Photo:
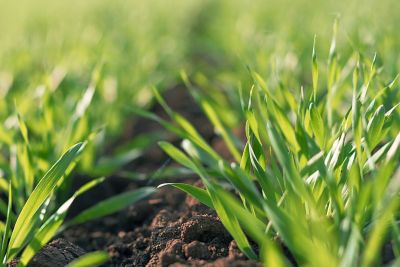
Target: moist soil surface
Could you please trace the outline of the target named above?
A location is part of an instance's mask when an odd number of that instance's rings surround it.
[[[224,228],[214,211],[178,190],[166,187],[161,189],[146,200],[141,201],[116,215],[94,221],[66,230],[62,237],[88,251],[107,250],[112,260],[105,265],[110,266],[262,266],[257,262],[248,260],[239,250],[229,234]]]
[[[215,212],[191,197],[180,191],[171,187],[163,187],[149,197],[116,214],[67,229],[59,238],[72,246],[77,246],[86,252],[100,250],[106,250],[110,256],[110,260],[104,266],[262,266],[259,262],[248,260],[240,251],[230,235],[224,228]],[[165,97],[168,104],[175,110],[183,115],[196,126],[202,136],[223,154],[227,151],[213,132],[213,128],[194,102],[185,89],[179,86],[168,91]],[[132,182],[115,176],[110,179],[95,190],[78,200],[76,205],[72,207],[71,214],[75,214],[86,207],[100,200],[117,193],[147,185],[152,185],[156,186],[166,181],[145,180]],[[150,174],[153,173],[168,161],[168,157],[155,144],[141,157],[126,168]],[[127,123],[124,136],[125,140],[144,133],[161,130],[161,126],[147,120],[140,119],[132,123]],[[168,182],[174,182],[178,181],[200,185],[196,177],[171,177]],[[152,111],[162,117],[166,117],[159,105],[155,105]],[[170,135],[165,138],[172,143],[179,144],[179,140],[175,135]],[[48,250],[48,245],[43,250]]]

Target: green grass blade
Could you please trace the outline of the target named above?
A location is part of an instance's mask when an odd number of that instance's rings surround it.
[[[314,36],[314,40],[312,52],[312,77],[313,95],[313,102],[316,103],[317,94],[318,80],[318,67],[316,49],[316,36]]]
[[[12,205],[12,191],[11,184],[9,185],[8,200],[8,204],[6,218],[6,223],[5,223],[3,235],[1,244],[0,259],[3,265],[4,264],[7,262],[6,254],[7,248],[7,243],[10,231],[11,223],[12,217],[11,219]]]
[[[237,162],[240,162],[240,154],[235,144],[235,140],[233,139],[234,137],[228,131],[221,121],[216,112],[209,103],[202,99],[201,103],[204,110],[206,114],[214,126],[221,135],[227,145],[228,148],[231,154]]]
[[[63,223],[69,208],[76,198],[90,189],[104,181],[105,177],[101,177],[91,181],[85,184],[78,189],[71,198],[66,201],[53,215],[49,217],[46,221],[35,234],[31,241],[24,250],[20,258],[19,265],[26,266],[37,251],[43,247],[47,242],[49,242],[60,229],[62,224]]]
[[[94,251],[96,252],[91,252],[84,255],[73,261],[66,266],[69,267],[81,267],[94,266],[98,266],[103,264],[107,262],[109,259],[108,253],[107,253],[103,251]]]
[[[207,191],[207,190],[194,186],[188,184],[180,183],[165,183],[158,186],[158,188],[160,188],[166,186],[172,186],[181,190],[189,194],[193,197],[195,198],[203,204],[211,208],[213,208],[212,200],[211,199]]]
[[[384,124],[385,118],[385,109],[383,105],[380,105],[375,112],[367,126],[367,136],[368,146],[371,151],[372,151],[379,142],[381,138],[382,134],[382,128]]]
[[[267,239],[266,239],[264,243],[261,248],[261,259],[265,266],[284,267],[288,267],[292,266],[287,260],[276,244],[275,244],[271,241]]]
[[[313,130],[317,142],[320,148],[323,149],[325,148],[326,138],[326,134],[325,125],[323,121],[322,117],[319,112],[314,103],[311,103],[309,108],[311,121],[311,126]]]
[[[236,241],[239,247],[248,258],[253,259],[257,259],[257,255],[256,255],[251,247],[249,242],[235,214],[231,209],[232,206],[221,198],[221,193],[225,191],[218,186],[220,185],[213,184],[209,189],[210,194],[213,202],[213,205],[221,221],[224,225],[228,231]]]
[[[29,144],[28,129],[25,122],[19,113],[17,113],[18,122],[20,131],[23,138],[26,144]]]
[[[291,185],[293,191],[298,193],[298,195],[303,197],[308,198],[309,194],[306,189],[304,183],[295,167],[293,160],[284,142],[278,133],[270,123],[267,124],[267,129],[271,142],[271,144],[279,162],[282,166],[283,169],[287,174],[289,178],[289,182]]]
[[[167,142],[158,142],[159,145],[165,153],[166,153],[172,158],[180,164],[190,169],[194,170],[197,168],[196,167],[192,161],[181,151],[171,144]]]
[[[26,241],[26,239],[33,224],[32,221],[36,213],[49,196],[70,165],[80,152],[84,145],[83,143],[78,143],[68,150],[50,169],[43,177],[38,184],[29,197],[18,217],[11,236],[8,248],[9,259],[13,257],[16,250],[18,250]]]
[[[91,207],[83,211],[69,222],[68,221],[67,226],[82,223],[94,219],[109,215],[129,206],[137,201],[146,197],[155,192],[155,189],[152,187],[143,187],[136,190],[122,193],[116,196],[111,197],[98,203]]]

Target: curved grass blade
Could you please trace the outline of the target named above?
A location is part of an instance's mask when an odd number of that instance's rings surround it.
[[[3,236],[1,246],[0,258],[3,264],[5,264],[7,260],[7,259],[5,256],[7,247],[6,243],[8,239],[9,235],[10,228],[12,217],[11,219],[12,203],[12,188],[10,183],[9,187],[8,198],[8,205],[7,209],[6,222],[4,228]]]
[[[287,267],[292,266],[287,260],[280,249],[271,241],[267,239],[261,247],[261,259],[264,264],[264,266]]]
[[[251,246],[246,235],[245,234],[240,224],[238,219],[235,215],[235,213],[231,210],[231,206],[220,198],[222,189],[218,190],[219,185],[213,184],[210,188],[210,194],[213,202],[213,206],[214,206],[219,218],[225,227],[235,240],[237,244],[240,249],[248,258],[252,259],[256,259],[258,258]]]
[[[61,230],[60,228],[72,203],[74,202],[76,198],[85,192],[89,190],[95,186],[103,182],[106,178],[102,177],[91,181],[83,185],[80,189],[75,192],[73,196],[64,203],[42,226],[35,235],[23,252],[20,258],[19,266],[26,266],[37,251],[50,241],[57,232]]]
[[[84,143],[78,143],[68,150],[50,169],[43,177],[38,184],[29,197],[17,219],[16,223],[11,236],[8,248],[8,259],[12,258],[17,250],[25,243],[33,224],[31,221],[34,217],[36,213],[49,196],[70,165],[84,147]]]
[[[324,149],[326,141],[326,135],[325,126],[322,118],[318,110],[314,104],[315,103],[311,103],[309,108],[311,121],[311,126],[313,130],[316,140],[318,144],[321,149]]]
[[[165,183],[158,186],[158,188],[160,188],[166,186],[172,186],[191,195],[191,196],[195,198],[203,204],[211,208],[213,208],[212,200],[211,199],[207,191],[207,190],[194,186],[188,184],[180,183]]]
[[[99,266],[99,265],[103,264],[109,260],[109,257],[107,253],[103,251],[97,251],[89,253],[88,253],[82,256],[68,264],[67,267],[78,267],[95,266]]]
[[[155,192],[155,189],[152,187],[143,187],[133,191],[129,191],[107,199],[102,201],[95,205],[85,210],[78,215],[67,224],[68,226],[85,222],[90,220],[108,215],[127,207],[137,201]]]

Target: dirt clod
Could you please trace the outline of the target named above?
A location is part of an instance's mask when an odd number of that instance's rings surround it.
[[[206,244],[202,242],[196,241],[192,241],[192,242],[186,245],[185,245],[184,249],[185,255],[188,259],[204,259],[206,260],[210,258],[210,255]]]
[[[251,261],[247,260],[234,244],[231,237],[224,227],[214,211],[180,192],[173,194],[168,190],[162,190],[149,198],[112,217],[120,220],[108,220],[109,217],[74,227],[64,232],[64,237],[89,251],[100,250],[108,251],[111,259],[106,266],[136,266],[140,267],[167,266],[213,266],[235,266],[236,262],[252,265]],[[137,214],[138,209],[145,214],[141,216],[139,225],[125,218],[132,218],[130,213]],[[150,205],[146,213],[142,208]],[[164,195],[169,195],[167,199]],[[186,199],[182,200],[183,195]],[[170,199],[175,197],[176,200]]]
[[[228,258],[234,260],[245,260],[246,258],[246,257],[240,250],[237,245],[236,241],[233,240],[229,245],[229,254]]]
[[[67,240],[59,238],[51,242],[45,246],[34,256],[29,264],[30,267],[61,267],[65,266],[72,261],[86,253],[83,249],[76,245],[67,241]]]
[[[229,235],[218,218],[206,215],[195,215],[192,219],[183,224],[182,227],[181,238],[186,242],[188,242],[196,240],[205,242],[210,241],[216,237],[220,236],[225,239],[230,239]]]

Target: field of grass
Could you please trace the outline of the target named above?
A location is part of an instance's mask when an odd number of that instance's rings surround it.
[[[157,185],[165,190],[175,187],[189,194],[214,211],[246,257],[269,266],[400,266],[400,98],[398,76],[400,69],[399,46],[400,3],[392,0],[369,1],[241,1],[237,0],[205,1],[104,1],[29,1],[0,2],[0,263],[4,267],[11,261],[25,267],[42,247],[69,228],[108,216],[126,208],[158,191]],[[217,138],[223,141],[224,154],[199,133],[205,126],[180,115],[163,96],[175,88],[184,88],[210,123]],[[162,175],[168,171],[181,179],[163,180],[110,196],[101,197],[88,207],[82,201],[84,195],[123,173],[127,184],[136,182],[137,178],[151,180],[154,173]],[[152,161],[148,153],[155,144],[180,166],[168,160],[143,174],[131,169],[138,162]],[[112,255],[98,250],[75,260],[68,266],[91,266],[107,262]],[[182,167],[202,181],[202,187],[182,182]],[[165,130],[140,131],[145,122],[157,121]],[[72,205],[86,207],[71,215],[67,213]],[[161,105],[168,118],[154,111]],[[179,137],[179,142],[168,142],[170,134]]]

